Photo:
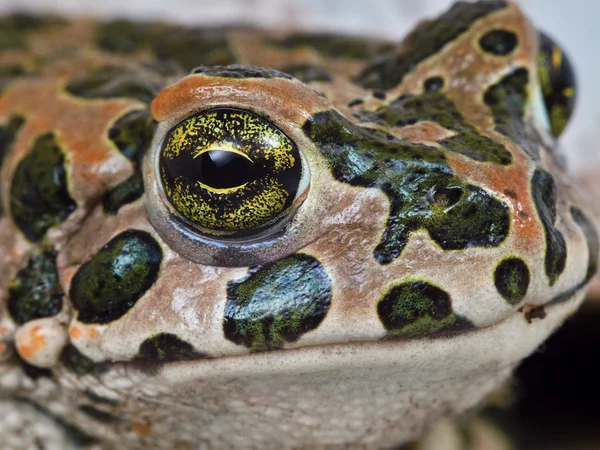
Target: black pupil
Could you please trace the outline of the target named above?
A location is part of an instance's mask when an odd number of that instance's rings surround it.
[[[253,163],[246,158],[234,152],[221,150],[211,150],[203,153],[195,159],[199,165],[199,181],[210,187],[218,189],[225,189],[239,186],[252,180],[252,176]]]

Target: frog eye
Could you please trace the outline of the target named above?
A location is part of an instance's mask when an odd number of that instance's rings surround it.
[[[576,98],[576,80],[573,68],[567,56],[556,42],[544,33],[539,32],[539,46],[537,66],[539,80],[550,127],[551,132],[556,138],[562,133],[568,122],[574,109]]]
[[[278,128],[265,119],[251,112],[230,108],[216,108],[203,111],[180,122],[167,133],[159,157],[159,173],[166,198],[184,222],[202,234],[225,237],[237,237],[255,234],[271,227],[290,214],[302,199],[307,183],[303,178],[302,162],[297,145]]]

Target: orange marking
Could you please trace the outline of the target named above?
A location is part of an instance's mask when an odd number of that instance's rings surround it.
[[[46,340],[41,326],[38,325],[33,327],[29,332],[25,342],[17,340],[16,344],[19,354],[25,359],[29,359],[42,350],[44,350],[46,346]]]
[[[0,334],[2,334],[4,336],[9,336],[9,331],[8,327],[3,325],[3,326],[0,327]]]
[[[4,353],[7,349],[6,343],[5,345],[3,342],[0,342],[0,354]]]
[[[70,337],[76,339],[81,337],[82,336],[82,332],[81,329],[74,325],[72,325],[69,327],[69,331]]]
[[[90,328],[88,329],[87,330],[87,334],[89,338],[93,339],[97,337],[98,335],[98,331],[94,328]]]
[[[152,432],[152,428],[150,424],[146,421],[142,419],[137,419],[133,421],[132,421],[131,425],[132,431],[136,433],[139,436],[150,436]]]

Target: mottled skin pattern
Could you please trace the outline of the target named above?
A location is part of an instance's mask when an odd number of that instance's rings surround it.
[[[0,154],[2,161],[0,236],[0,441],[2,448],[283,448],[387,448],[406,443],[443,417],[454,417],[473,407],[506,380],[514,367],[576,310],[597,267],[598,236],[576,189],[568,185],[555,145],[574,104],[573,73],[558,48],[535,30],[514,4],[494,1],[457,5],[437,20],[422,23],[400,44],[357,38],[237,29],[195,29],[172,25],[11,16],[0,20]],[[422,440],[420,448],[465,448],[460,435],[444,422]],[[485,426],[477,425],[471,444],[476,445]]]

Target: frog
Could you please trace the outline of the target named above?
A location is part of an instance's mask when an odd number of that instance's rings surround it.
[[[550,36],[536,29],[515,3],[493,0],[457,3],[438,17],[423,21],[399,43],[377,38],[249,27],[199,27],[176,24],[13,14],[0,18],[0,154],[2,162],[0,246],[0,444],[8,449],[400,448],[471,448],[464,442],[450,446],[453,424],[507,383],[514,368],[579,308],[597,268],[599,247],[596,223],[583,194],[570,179],[558,142],[575,106],[575,74],[567,55]]]

